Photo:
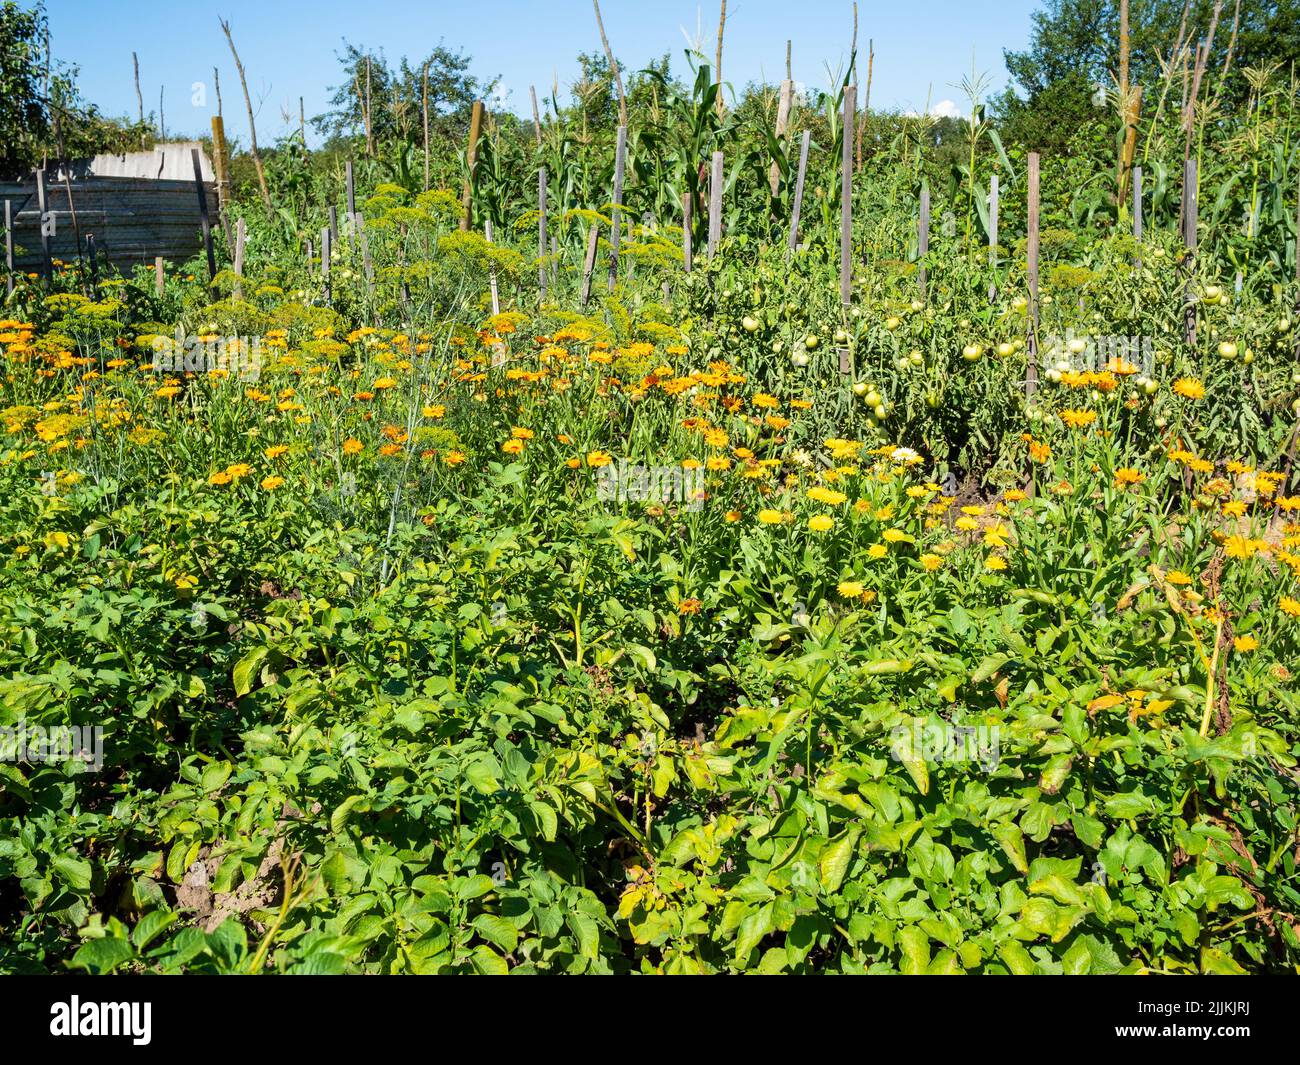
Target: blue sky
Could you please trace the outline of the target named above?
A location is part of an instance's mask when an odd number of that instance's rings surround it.
[[[139,53],[145,112],[157,111],[160,85],[165,89],[164,109],[169,136],[205,132],[215,108],[211,68],[218,66],[228,133],[246,138],[243,102],[231,57],[218,24],[218,15],[229,19],[249,80],[261,141],[270,142],[297,123],[298,97],[303,95],[308,116],[326,109],[327,88],[338,81],[337,51],[343,40],[385,52],[390,61],[420,58],[440,40],[473,56],[473,73],[485,78],[500,76],[505,95],[497,106],[528,115],[530,83],[543,94],[557,72],[563,96],[578,72],[574,58],[579,51],[600,51],[591,0],[347,0],[129,0],[47,0],[55,57],[78,65],[84,94],[111,115],[136,114],[131,51]],[[974,64],[999,90],[1007,81],[1001,49],[1024,47],[1037,0],[1000,0],[993,2],[863,0],[859,4],[859,49],[864,66],[867,39],[875,39],[872,106],[922,110],[927,101],[945,111],[967,108],[958,85]],[[852,33],[852,3],[843,0],[729,0],[723,76],[739,90],[746,82],[782,78],[786,38],[792,39],[794,79],[816,89],[827,85],[827,63],[833,70],[846,62]],[[670,49],[677,71],[683,70],[686,35],[700,33],[711,56],[715,45],[719,5],[671,0],[604,0],[601,9],[614,54],[632,71]]]

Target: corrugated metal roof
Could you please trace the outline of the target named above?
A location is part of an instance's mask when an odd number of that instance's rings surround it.
[[[215,172],[200,143],[196,141],[167,143],[157,146],[154,150],[119,154],[102,154],[88,160],[76,160],[65,165],[71,180],[92,176],[193,181],[194,175],[191,151],[199,148],[202,177],[205,182],[215,181]],[[61,166],[52,180],[62,182],[65,167]]]

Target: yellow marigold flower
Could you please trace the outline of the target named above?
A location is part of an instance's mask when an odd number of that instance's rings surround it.
[[[763,393],[757,393],[752,397],[751,402],[753,406],[761,408],[774,408],[780,405],[776,397]]]
[[[430,405],[422,407],[422,413],[424,417],[432,419],[437,419],[444,416],[446,408],[442,405]]]
[[[1145,478],[1145,474],[1135,468],[1129,467],[1122,467],[1116,470],[1115,477],[1115,486],[1121,487],[1140,484]]]
[[[451,466],[458,465],[466,461],[466,456],[461,452],[457,450],[449,450],[443,457],[443,461],[446,465]]]
[[[691,615],[698,615],[702,606],[702,602],[697,598],[687,598],[680,601],[678,609],[681,616]]]
[[[511,434],[512,438],[525,441],[534,438],[534,432],[530,429],[518,427],[512,427]]]
[[[842,598],[853,599],[861,597],[865,589],[864,585],[859,581],[841,581],[837,586],[837,592]]]
[[[597,450],[593,450],[587,454],[586,459],[588,466],[593,467],[601,467],[609,465],[612,460],[611,456],[604,452]]]
[[[1204,386],[1199,379],[1191,378],[1178,378],[1173,385],[1174,393],[1185,398],[1196,400],[1202,399],[1206,395]]]
[[[941,556],[933,553],[926,553],[920,556],[920,561],[922,565],[927,571],[932,572],[938,569],[942,564],[943,560]]]
[[[980,527],[978,521],[971,517],[963,516],[957,519],[955,523],[956,528],[963,531],[977,531]]]
[[[1300,601],[1288,596],[1282,596],[1279,601],[1279,607],[1282,612],[1293,618],[1300,618]]]
[[[818,514],[808,519],[807,525],[810,530],[820,533],[828,531],[834,527],[835,522],[834,518],[824,514]]]
[[[1076,429],[1087,427],[1096,421],[1097,415],[1095,411],[1089,410],[1074,410],[1068,409],[1062,411],[1060,415],[1062,420],[1069,428]]]
[[[1016,489],[1011,489],[1004,493],[1004,501],[1011,503],[1023,501],[1028,498],[1024,491]]]
[[[878,560],[886,557],[888,553],[888,549],[886,545],[881,543],[877,543],[869,546],[867,550],[868,556],[873,559]]]
[[[1007,563],[1001,556],[991,555],[986,558],[984,564],[987,569],[993,571],[1002,571],[1007,569]]]
[[[729,523],[734,523],[739,521],[742,516],[741,512],[737,510],[728,510],[724,515],[724,519]]]
[[[576,457],[572,457],[566,460],[565,465],[571,469],[576,469],[580,468],[582,464],[582,460]]]
[[[349,438],[344,440],[342,447],[343,454],[352,455],[359,454],[364,448],[362,442],[354,438]]]
[[[843,493],[818,484],[807,491],[807,498],[830,505],[838,505],[844,503],[848,497]]]
[[[265,478],[260,482],[261,488],[267,491],[272,491],[280,487],[285,484],[285,479],[281,477],[272,475]]]
[[[524,439],[512,437],[504,442],[500,449],[505,453],[513,455],[519,455],[524,449],[526,444]]]
[[[380,447],[379,454],[384,457],[392,457],[402,453],[403,449],[401,445],[396,443],[388,443]]]
[[[1165,579],[1170,584],[1180,586],[1187,586],[1193,583],[1192,578],[1184,572],[1179,570],[1171,570],[1167,572]]]
[[[706,465],[708,470],[715,472],[719,472],[729,470],[732,464],[730,459],[723,456],[716,456],[708,459]]]
[[[224,485],[230,483],[232,479],[228,473],[224,471],[216,471],[209,476],[208,483],[214,485]]]
[[[1228,538],[1224,543],[1224,548],[1227,555],[1232,558],[1243,559],[1251,557],[1257,550],[1256,542],[1238,534]]]
[[[1257,649],[1259,645],[1258,640],[1252,635],[1248,634],[1234,637],[1234,647],[1237,652],[1242,653],[1248,653]]]
[[[264,450],[265,457],[272,460],[280,457],[288,453],[289,449],[288,445],[272,445]]]
[[[903,531],[895,528],[888,528],[883,531],[882,536],[884,540],[890,543],[911,542],[913,538]]]
[[[764,524],[773,525],[782,523],[784,519],[782,512],[770,508],[766,508],[759,511],[758,516],[758,521]]]
[[[233,479],[238,479],[251,473],[252,467],[247,464],[240,463],[234,464],[227,467],[225,472]]]

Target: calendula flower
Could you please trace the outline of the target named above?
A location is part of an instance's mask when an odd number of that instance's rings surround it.
[[[347,455],[353,455],[361,453],[364,448],[362,442],[354,438],[348,438],[343,441],[342,448],[343,453]]]
[[[758,516],[758,521],[763,524],[773,525],[782,523],[784,519],[782,512],[774,509],[766,508],[759,511]]]
[[[209,476],[208,483],[212,485],[222,485],[229,484],[232,479],[228,473],[224,471],[215,471]]]
[[[984,564],[986,569],[993,571],[1004,571],[1007,567],[1007,563],[1005,559],[1000,556],[994,555],[990,555],[985,560]]]
[[[264,454],[266,458],[274,460],[288,453],[289,449],[288,445],[272,445],[264,450]]]
[[[534,438],[534,432],[530,429],[519,427],[512,427],[511,434],[512,438],[526,441]]]
[[[869,546],[867,550],[868,557],[872,559],[877,560],[884,558],[888,555],[888,549],[885,544],[877,543]]]
[[[1228,538],[1224,543],[1225,552],[1230,558],[1245,559],[1250,557],[1257,551],[1256,542],[1238,534]]]
[[[822,514],[818,514],[809,518],[807,524],[809,529],[815,532],[821,533],[826,532],[833,528],[835,524],[835,519],[828,515]]]
[[[501,446],[501,450],[505,453],[513,455],[518,455],[524,450],[526,443],[524,439],[512,437],[504,442]]]
[[[1202,382],[1196,378],[1177,378],[1172,386],[1175,394],[1188,399],[1197,400],[1204,398],[1206,393]]]
[[[1115,486],[1121,488],[1136,485],[1142,482],[1145,478],[1145,474],[1135,468],[1127,467],[1121,467],[1115,471]]]
[[[1069,428],[1076,429],[1087,427],[1096,421],[1097,415],[1095,411],[1089,410],[1074,410],[1068,409],[1061,411],[1060,415],[1062,420]]]
[[[807,498],[830,505],[838,505],[844,503],[847,498],[844,493],[826,487],[821,485],[817,485],[807,491]]]
[[[1279,601],[1279,607],[1282,612],[1293,618],[1300,618],[1300,601],[1288,596],[1282,596]]]
[[[466,461],[466,457],[462,452],[455,450],[449,450],[443,457],[444,464],[451,466],[456,466]]]
[[[699,613],[703,603],[697,598],[687,598],[680,601],[678,606],[679,614],[683,616],[690,615],[695,615]]]
[[[840,582],[837,586],[837,591],[840,596],[847,599],[855,599],[861,597],[865,589],[864,585],[860,582],[851,580]]]
[[[597,468],[609,465],[612,460],[610,455],[602,451],[594,450],[587,454],[586,459],[587,465],[591,467]]]
[[[273,491],[285,484],[285,478],[277,476],[266,476],[260,483],[261,488],[267,491]]]
[[[1237,652],[1242,653],[1247,653],[1252,652],[1258,648],[1259,644],[1257,639],[1252,635],[1246,634],[1234,638],[1234,647]]]
[[[740,521],[742,517],[742,513],[737,510],[727,510],[724,515],[724,520],[730,523],[734,523]]]
[[[943,561],[942,557],[933,553],[925,553],[920,556],[920,561],[922,565],[927,571],[932,572],[940,568]]]
[[[1171,570],[1166,573],[1165,579],[1170,584],[1180,586],[1187,586],[1192,584],[1192,578],[1181,570]]]

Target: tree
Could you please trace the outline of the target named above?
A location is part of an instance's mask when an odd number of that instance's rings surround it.
[[[1034,13],[1030,44],[1024,51],[1005,50],[1004,59],[1014,84],[996,103],[1005,139],[1043,150],[1062,150],[1080,130],[1100,123],[1113,128],[1112,109],[1094,105],[1097,86],[1113,89],[1119,73],[1120,0],[1047,0],[1044,9]],[[1300,13],[1286,0],[1241,0],[1237,33],[1231,34],[1235,0],[1220,0],[1219,19],[1205,75],[1210,93],[1218,93],[1229,107],[1243,99],[1248,89],[1241,71],[1273,61],[1285,68],[1300,58]],[[1189,67],[1198,41],[1204,39],[1214,18],[1216,0],[1135,0],[1131,3],[1129,82],[1146,87],[1148,101],[1157,95],[1151,91],[1165,77],[1165,64],[1171,63],[1180,82],[1182,63],[1176,52],[1187,51]],[[1231,65],[1225,74],[1229,48],[1233,48]]]
[[[22,10],[11,0],[6,0],[0,6],[0,176],[14,176],[27,169],[39,155],[39,144],[49,124],[49,115],[40,78],[45,20],[43,11],[39,6],[29,11]]]
[[[404,56],[395,70],[388,62],[383,52],[374,53],[344,41],[339,58],[344,79],[331,89],[331,110],[312,119],[313,126],[329,140],[369,134],[368,143],[376,147],[391,142],[418,143],[423,137],[422,101],[424,72],[427,66],[430,137],[459,135],[465,127],[474,100],[491,89],[491,84],[481,84],[469,71],[472,57],[439,44],[426,58],[412,64]]]

